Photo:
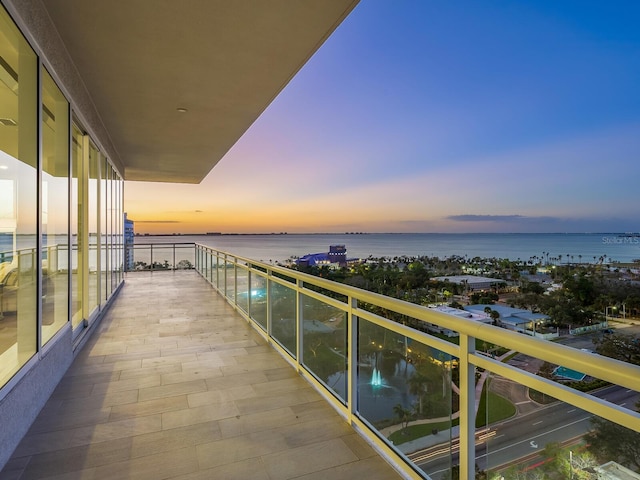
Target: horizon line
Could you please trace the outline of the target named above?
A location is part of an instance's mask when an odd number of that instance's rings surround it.
[[[610,234],[621,235],[629,235],[640,236],[640,232],[618,231],[571,232],[556,231],[542,232],[357,232],[352,232],[243,232],[208,232],[186,233],[182,232],[164,233],[148,233],[136,232],[134,236],[184,236],[188,235],[199,236],[254,235],[274,236],[295,235],[606,235]]]

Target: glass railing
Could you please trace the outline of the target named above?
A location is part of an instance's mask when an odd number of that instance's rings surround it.
[[[284,357],[392,464],[408,478],[456,479],[565,478],[595,478],[599,468],[640,469],[633,457],[640,444],[640,416],[635,407],[640,398],[640,367],[553,342],[465,319],[281,267],[264,264],[196,244],[195,267]],[[454,333],[447,340],[415,328],[429,323]],[[554,365],[566,380],[540,375],[541,365]],[[632,450],[623,451],[622,442]]]
[[[140,244],[124,244],[124,248],[125,260],[124,258],[125,271],[153,271],[193,269],[196,262],[196,252],[194,243],[184,242],[186,243],[162,243]],[[206,277],[209,270],[201,272]]]

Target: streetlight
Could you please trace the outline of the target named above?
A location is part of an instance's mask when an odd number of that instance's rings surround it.
[[[605,309],[605,323],[607,322],[609,317],[610,317],[609,312],[611,310],[615,311],[618,308],[615,306],[607,306]]]
[[[573,478],[573,472],[572,461],[573,455],[571,450],[569,451],[570,469],[570,480],[574,479]]]

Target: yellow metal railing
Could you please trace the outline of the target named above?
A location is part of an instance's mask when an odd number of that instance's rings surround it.
[[[640,414],[633,410],[640,391],[640,367],[464,318],[453,317],[424,307],[281,267],[266,264],[196,244],[196,268],[264,337],[276,349],[391,463],[407,478],[443,478],[443,472],[458,465],[460,478],[474,479],[476,465],[482,460],[484,468],[498,478],[507,466],[519,465],[528,468],[527,459],[543,448],[542,442],[575,445],[580,439],[591,416],[610,421],[640,433]],[[508,447],[501,447],[491,454],[491,446],[509,429],[489,423],[476,430],[476,415],[481,395],[491,398],[478,387],[488,377],[501,379],[523,390],[530,389],[556,400],[551,404],[536,404],[539,419],[521,430],[511,443],[533,451],[504,453]],[[478,341],[525,355],[540,362],[548,362],[612,384],[611,389],[636,399],[630,404],[619,405],[595,394],[583,392],[475,350]],[[386,312],[458,332],[458,344],[454,343],[386,318]],[[549,428],[548,434],[535,430],[555,411],[553,405],[566,405],[567,415],[581,414],[565,428]],[[434,427],[425,434],[407,442],[396,432],[407,432],[405,421]],[[515,423],[522,415],[515,415],[510,420]],[[526,398],[521,403],[534,402]]]

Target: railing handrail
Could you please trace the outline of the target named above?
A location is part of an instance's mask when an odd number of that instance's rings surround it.
[[[167,247],[179,245],[184,245],[195,246],[197,242],[162,242],[144,243],[136,244],[135,242],[131,243],[124,242],[124,245],[127,246],[141,247],[158,246],[167,246]]]
[[[588,373],[595,377],[640,392],[640,366],[629,364],[615,359],[581,351],[567,346],[510,331],[503,328],[445,314],[426,307],[326,279],[275,265],[271,265],[200,244],[195,244],[201,248],[280,274],[302,281],[327,290],[393,311],[397,313],[453,330],[457,332],[514,350],[556,364],[571,368],[584,373]],[[407,334],[415,340],[420,340],[426,333],[409,328]],[[258,269],[252,269],[253,273],[268,275]]]
[[[459,438],[460,477],[470,480],[474,478],[476,415],[477,401],[476,368],[483,369],[486,373],[506,377],[516,384],[533,389],[593,415],[640,433],[640,413],[520,368],[483,355],[475,349],[476,340],[480,340],[551,363],[560,365],[640,393],[640,367],[606,357],[463,318],[451,316],[422,306],[276,265],[272,265],[196,243],[196,268],[241,315],[245,318],[306,378],[320,391],[327,401],[379,449],[381,454],[409,478],[420,478],[424,473],[382,435],[359,409],[358,399],[359,343],[360,327],[368,322],[401,338],[410,339],[424,346],[457,358],[459,378],[459,427],[456,434]],[[345,375],[348,379],[345,391],[337,398],[336,393],[308,367],[304,348],[305,324],[303,295],[318,301],[345,313],[344,340]],[[285,346],[273,330],[271,294],[274,284],[285,286],[295,294],[295,325],[288,325],[295,337],[295,345]],[[398,314],[459,332],[459,344],[452,343],[370,311],[364,304],[369,304]],[[266,317],[253,318],[249,291],[252,287],[254,276],[259,278],[266,291]],[[321,290],[338,294],[345,298],[331,298]],[[239,279],[243,290],[247,295],[240,295]]]

